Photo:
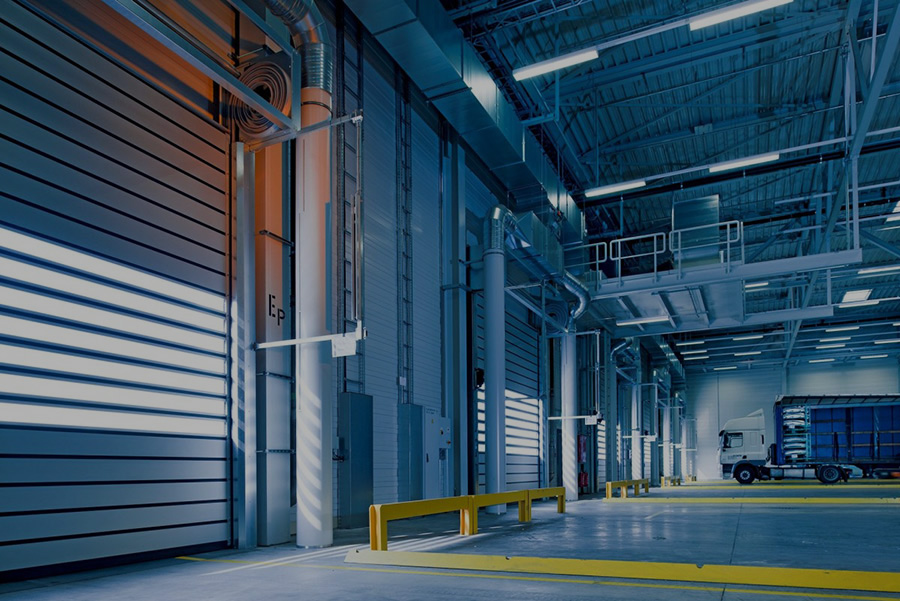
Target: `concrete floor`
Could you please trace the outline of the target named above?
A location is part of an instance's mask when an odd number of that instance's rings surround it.
[[[466,538],[457,535],[458,517],[450,514],[390,523],[390,550],[472,554],[781,567],[900,572],[900,508],[897,504],[865,505],[812,505],[796,501],[768,504],[733,503],[713,505],[696,501],[702,498],[751,497],[856,499],[900,497],[900,485],[859,486],[856,480],[846,486],[756,484],[748,487],[690,485],[671,489],[652,489],[647,499],[666,499],[659,503],[588,499],[569,504],[567,514],[556,514],[554,502],[536,504],[531,523],[518,524],[513,505],[505,516],[479,515],[480,534]],[[174,559],[18,583],[0,584],[0,601],[214,600],[421,600],[514,599],[518,600],[645,599],[680,601],[790,599],[900,599],[900,594],[713,584],[654,580],[648,565],[648,580],[380,566],[345,564],[346,552],[367,546],[367,529],[337,532],[335,548],[302,551],[291,546],[205,554],[193,560]]]

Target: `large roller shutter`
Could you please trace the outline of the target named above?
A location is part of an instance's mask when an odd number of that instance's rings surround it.
[[[64,27],[21,4],[7,0],[0,12],[0,281],[0,572],[186,547],[226,546],[230,539],[228,498],[226,305],[229,237],[227,131],[188,109]]]
[[[414,112],[412,116],[412,169],[413,286],[415,303],[413,310],[413,349],[414,355],[413,402],[440,412],[442,403],[441,293],[440,234],[441,212],[440,195],[440,148],[438,135],[424,119]]]
[[[373,396],[374,403],[373,434],[374,503],[396,502],[398,485],[397,465],[399,461],[397,448],[398,428],[398,381],[397,274],[396,139],[395,92],[392,85],[380,71],[376,58],[367,53],[364,68],[364,109],[366,116],[363,125],[363,178],[365,205],[365,263],[363,269],[365,300],[365,320],[369,337],[364,341],[365,367],[365,392]]]
[[[538,399],[538,348],[539,338],[538,331],[528,323],[526,314],[518,312],[518,306],[507,306],[506,317],[506,423],[507,490],[514,490],[539,487],[543,444],[543,405]],[[477,429],[478,487],[483,490],[485,483],[484,390],[480,389],[477,393]],[[475,293],[474,298],[475,317],[476,367],[484,368],[484,299],[482,293]]]

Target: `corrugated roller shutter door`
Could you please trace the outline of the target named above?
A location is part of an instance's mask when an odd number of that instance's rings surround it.
[[[61,27],[15,2],[6,2],[0,20],[0,98],[0,378],[0,571],[201,545],[226,545],[230,539],[228,498],[226,304],[228,252],[228,133],[184,107]]]
[[[528,323],[525,315],[514,312],[514,308],[507,307],[506,318],[506,426],[507,490],[515,490],[540,487],[540,466],[542,458],[542,425],[544,420],[542,403],[538,399],[538,332]],[[484,491],[485,479],[484,390],[477,390],[477,434],[478,484],[480,491]],[[484,293],[475,293],[473,303],[475,315],[476,366],[484,369]]]
[[[395,93],[391,83],[385,79],[367,54],[364,69],[364,110],[367,116],[363,123],[363,171],[365,226],[365,264],[363,270],[365,298],[365,322],[369,335],[363,343],[365,359],[365,391],[374,397],[373,445],[374,503],[397,502],[398,481],[397,466],[399,461],[397,448],[398,426],[397,415],[398,393],[397,264],[396,151],[396,132]]]
[[[414,295],[413,318],[413,334],[414,370],[412,402],[440,412],[442,403],[441,322],[440,207],[440,148],[438,134],[415,111],[412,116],[412,171],[413,285]]]

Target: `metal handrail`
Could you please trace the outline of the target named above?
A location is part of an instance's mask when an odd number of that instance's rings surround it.
[[[743,231],[743,222],[736,220],[731,221],[709,224],[674,230],[669,233],[669,247],[673,254],[677,254],[677,267],[680,273],[682,266],[682,255],[683,250],[713,247],[719,248],[724,244],[726,256],[725,260],[726,270],[730,270],[732,258],[732,245],[740,244],[742,261],[744,260]],[[715,241],[683,246],[683,234],[711,228],[715,228],[716,237]],[[721,234],[724,227],[724,240],[721,239]]]

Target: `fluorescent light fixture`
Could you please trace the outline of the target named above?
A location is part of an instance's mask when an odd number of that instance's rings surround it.
[[[871,306],[878,305],[880,300],[869,300],[865,301],[848,302],[848,303],[843,302],[838,305],[839,308],[849,308]]]
[[[891,326],[900,327],[900,322],[896,322],[891,324],[893,325]]]
[[[859,290],[852,290],[845,292],[842,298],[841,303],[850,303],[860,301],[864,301],[868,299],[873,289],[861,289]]]
[[[520,81],[593,60],[597,59],[599,55],[597,49],[591,48],[591,49],[572,53],[546,60],[524,67],[518,68],[513,70],[513,76],[515,80]]]
[[[225,419],[220,419],[168,416],[135,412],[111,411],[104,409],[88,409],[18,403],[0,402],[0,422],[21,424],[115,430],[144,431],[211,436],[221,437],[225,435]]]
[[[896,271],[900,271],[900,265],[891,266],[877,267],[866,268],[858,270],[858,275],[862,275],[884,273],[892,272]]]
[[[815,347],[816,350],[833,349],[843,348],[847,346],[844,344],[829,344],[827,345],[819,345]]]
[[[585,198],[593,198],[643,187],[646,185],[646,181],[642,180],[637,180],[635,181],[627,182],[598,187],[587,190],[584,192]]]
[[[859,330],[859,326],[847,326],[845,327],[826,328],[825,331],[826,333],[839,332],[850,331],[854,331]]]
[[[710,166],[708,169],[709,173],[715,173],[752,166],[777,161],[781,156],[777,153],[773,153],[725,162]]]
[[[735,366],[728,366],[724,367],[720,367],[714,368],[714,371],[720,371],[735,370],[738,368]]]
[[[877,359],[886,358],[889,356],[886,354],[880,354],[876,355],[868,355],[860,356],[860,359]]]
[[[704,341],[686,341],[684,342],[678,342],[676,343],[678,347],[686,346],[699,345],[703,344],[706,342]],[[900,325],[900,324],[894,324],[896,325]]]
[[[900,221],[900,201],[894,207],[893,212],[892,210],[892,215],[887,218],[886,222]]]
[[[750,356],[759,355],[763,352],[761,351],[751,351],[747,352],[740,352],[734,353],[735,358],[736,357],[743,356]]]
[[[708,351],[704,349],[705,350],[699,350],[681,351],[682,356],[683,355],[698,354],[704,354],[708,352]]]
[[[689,21],[689,29],[693,31],[759,12],[789,3],[793,0],[751,0],[739,4],[699,15]]]
[[[814,359],[809,361],[809,363],[828,363],[833,362],[836,360],[833,358],[828,358],[824,359]]]
[[[665,322],[669,321],[669,317],[665,316],[655,316],[651,317],[645,317],[626,320],[616,322],[616,326],[623,326],[638,325],[656,323]]]
[[[844,337],[837,337],[820,339],[820,342],[824,343],[835,342],[840,342],[844,341],[851,340],[851,336],[848,336]]]
[[[766,287],[770,284],[767,280],[763,282],[756,282],[743,285],[745,289],[750,289]]]
[[[876,340],[875,339],[874,344],[895,344],[900,343],[900,339],[883,339],[881,340]]]
[[[685,357],[684,360],[687,361],[699,360],[708,359],[709,357],[708,355],[704,355],[702,356],[697,356]]]
[[[749,335],[745,336],[740,336],[732,338],[733,341],[741,341],[758,340],[764,338],[764,335]]]

